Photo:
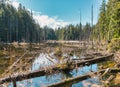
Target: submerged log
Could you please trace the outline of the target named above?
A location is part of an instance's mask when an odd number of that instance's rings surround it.
[[[29,79],[37,77],[46,75],[47,71],[48,70],[42,69],[44,70],[40,70],[26,73],[17,75],[14,76],[14,75],[0,79],[0,84],[2,84],[6,82],[12,82],[13,78],[14,79],[17,81],[26,80],[24,79]],[[96,58],[92,59],[79,62],[77,62],[77,65],[80,66],[82,65],[83,66],[87,65],[88,63],[91,64],[102,62],[110,59],[113,57],[113,54],[109,54],[111,55]],[[73,67],[68,68],[70,67],[61,68],[57,66],[54,66],[53,65],[52,70],[56,71],[59,70],[67,70],[74,69],[76,67],[76,63],[72,63],[71,67],[72,66]]]
[[[91,75],[94,74],[104,73],[106,70],[104,69],[102,70],[101,70],[97,72],[89,73],[85,75],[79,76],[73,77],[75,78],[70,78],[63,80],[60,82],[54,83],[50,85],[46,86],[49,87],[59,87],[60,85],[60,87],[65,84],[68,83],[73,82],[71,83],[76,83],[86,79],[91,78]],[[110,69],[110,73],[113,73],[120,72],[120,69]],[[111,81],[111,76],[110,79]]]
[[[13,87],[17,87],[16,81],[14,79],[13,82]]]

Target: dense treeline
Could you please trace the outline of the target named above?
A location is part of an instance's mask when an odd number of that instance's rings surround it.
[[[5,42],[11,42],[16,41],[21,42],[25,41],[26,42],[39,42],[45,40],[56,39],[55,33],[54,30],[46,26],[43,28],[42,29],[38,23],[37,25],[37,23],[33,18],[32,10],[31,12],[26,9],[25,7],[20,4],[19,5],[18,9],[15,9],[11,4],[4,2],[4,0],[1,2],[0,3],[0,41]]]
[[[25,41],[26,42],[38,42],[46,40],[80,40],[87,39],[90,35],[91,28],[89,23],[87,23],[83,28],[81,24],[74,26],[76,25],[69,25],[65,27],[56,29],[55,30],[46,26],[43,28],[41,28],[39,24],[37,24],[33,18],[32,10],[31,12],[27,10],[26,9],[25,7],[20,4],[19,5],[18,9],[15,9],[11,4],[4,2],[0,2],[0,41],[7,42],[11,42],[16,41],[21,42]]]
[[[95,26],[94,30],[92,30],[93,28],[92,29],[89,23],[88,24],[87,22],[85,26],[82,26],[81,22],[80,24],[74,25],[71,24],[65,27],[60,28],[56,29],[55,30],[46,26],[43,28],[41,28],[39,24],[37,24],[33,18],[32,10],[31,12],[27,10],[26,9],[25,7],[20,4],[19,5],[18,9],[15,9],[11,4],[2,1],[3,2],[0,2],[0,41],[7,42],[11,42],[15,41],[22,42],[22,41],[29,42],[38,42],[46,40],[87,40],[91,38],[89,37],[92,37],[96,40],[106,40],[104,41],[110,40],[113,38],[120,37],[120,0],[109,0],[107,4],[106,4],[105,0],[103,0],[102,4],[100,8],[100,12],[98,21],[96,25]]]
[[[107,4],[106,1],[107,0],[103,0],[101,5],[100,10],[98,21],[94,27],[93,25],[92,29],[89,23],[87,23],[84,27],[78,26],[80,25],[72,26],[74,25],[69,25],[68,27],[60,29],[57,30],[57,34],[59,39],[70,40],[79,40],[77,39],[84,40],[89,39],[93,40],[93,38],[95,42],[96,40],[101,41],[110,41],[115,39],[113,38],[118,38],[119,41],[120,35],[120,0],[108,0]]]
[[[20,41],[33,42],[37,42],[43,40],[43,36],[44,37],[42,33],[43,31],[40,27],[35,21],[34,19],[33,21],[32,12],[29,12],[28,9],[27,11],[25,7],[20,4],[18,8],[19,9],[15,9],[11,4],[4,2],[0,2],[0,40],[4,42],[10,42],[17,41],[22,42]]]
[[[86,23],[86,25],[82,27],[82,24],[73,25],[71,24],[65,27],[56,29],[55,32],[56,35],[58,40],[88,40],[90,36],[91,32],[91,27],[89,23]]]
[[[100,8],[100,12],[98,21],[94,30],[94,34],[93,35],[94,39],[100,40],[109,41],[114,38],[119,38],[120,36],[120,0],[109,0],[107,4],[106,5],[106,1],[104,0],[103,0],[102,4]]]

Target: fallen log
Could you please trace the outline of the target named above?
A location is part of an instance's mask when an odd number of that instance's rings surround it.
[[[104,73],[99,77],[101,77],[105,76],[110,70],[110,68],[107,68]]]
[[[106,83],[108,83],[112,81],[114,77],[112,74],[106,81]]]
[[[69,78],[61,81],[61,82],[54,83],[50,85],[46,86],[49,87],[57,87],[61,86],[62,87],[62,85],[66,84],[64,83],[68,84],[67,83],[80,81],[90,78],[90,75],[88,73],[87,75],[79,76],[73,78]]]
[[[93,64],[102,62],[107,61],[113,59],[114,54],[110,54],[110,55],[98,57],[96,58],[86,60],[75,63],[72,63],[71,65],[73,68],[76,66],[76,63],[78,67],[82,65],[83,66]],[[70,67],[70,66],[69,65],[69,67]],[[73,67],[73,66],[74,66],[74,67]]]
[[[2,84],[6,82],[13,82],[13,80],[19,81],[27,79],[29,79],[37,77],[46,75],[47,71],[48,70],[42,69],[44,70],[40,70],[26,73],[17,75],[13,75],[0,79],[0,84]],[[113,54],[109,54],[111,55],[96,58],[84,61],[78,62],[77,61],[77,65],[79,66],[84,65],[82,66],[89,65],[86,63],[92,64],[101,62],[111,59],[113,56]],[[58,66],[57,65],[52,67],[52,70],[56,71],[59,70],[71,70],[75,68],[76,64],[76,63],[74,63],[70,66],[72,67],[67,67],[61,68]]]
[[[68,69],[65,67],[65,70],[73,69],[76,67],[76,64],[79,68],[82,64],[82,66],[93,64],[102,62],[107,61],[113,59],[113,55],[115,54],[110,54],[106,56],[103,56],[91,59],[80,61],[76,63],[77,62],[70,62],[69,65]]]
[[[46,86],[49,87],[63,87],[61,86],[67,83],[70,83],[70,81],[72,85],[72,83],[76,83],[86,79],[91,78],[91,74],[95,74],[104,73],[105,71],[105,69],[101,70],[97,72],[89,73],[85,75],[79,76],[73,78],[69,78],[61,81],[62,82],[53,83],[53,84]],[[110,73],[115,73],[120,72],[120,69],[110,69]],[[110,79],[111,81],[111,78]]]
[[[108,87],[110,83],[114,78],[114,76],[112,75],[110,76],[109,77],[106,81],[102,81],[102,84],[104,84],[104,87]],[[117,87],[119,86],[114,86]]]
[[[17,63],[29,52],[27,51],[19,58],[18,59],[18,60],[11,65],[1,76],[3,76],[8,72],[15,66],[16,66]]]

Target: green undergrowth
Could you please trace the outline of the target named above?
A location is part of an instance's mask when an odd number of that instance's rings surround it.
[[[109,44],[108,45],[108,51],[110,52],[114,52],[120,50],[120,38],[113,38]]]

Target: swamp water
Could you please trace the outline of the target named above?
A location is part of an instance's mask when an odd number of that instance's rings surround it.
[[[97,71],[98,69],[98,65],[96,64],[94,64],[90,66],[79,67],[78,69],[75,69],[69,72],[59,72],[59,71],[54,74],[43,76],[35,78],[30,79],[17,82],[17,87],[46,87],[46,86],[54,83],[59,82],[62,80],[77,76],[84,75],[90,72],[91,72],[91,68],[93,72],[94,71]],[[41,53],[34,61],[32,64],[31,70],[33,71],[38,70],[39,70],[50,65],[54,65],[54,63],[53,63],[50,61],[49,61],[47,57],[49,57],[48,54],[44,53]],[[63,86],[60,87],[91,87],[94,85],[92,84],[97,85],[99,85],[100,84],[99,79],[99,77],[95,77],[90,79],[85,80],[75,83],[68,83]],[[11,82],[10,85],[7,87],[13,87],[13,85]],[[53,61],[57,62],[57,60],[53,59]],[[49,68],[50,67],[46,68],[49,69]]]

